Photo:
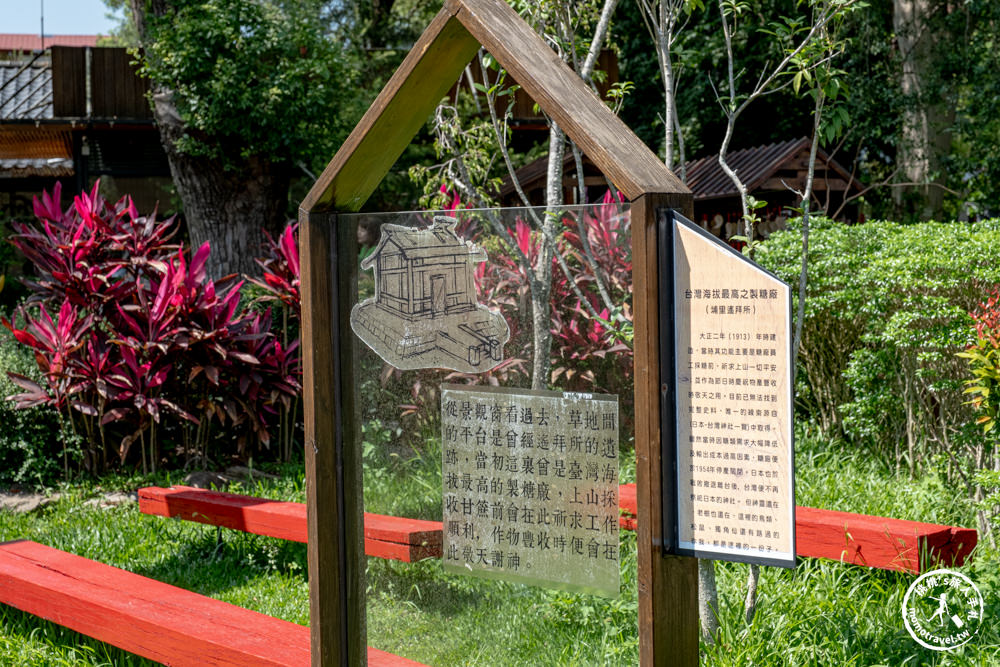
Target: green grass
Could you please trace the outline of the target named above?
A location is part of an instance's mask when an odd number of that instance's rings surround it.
[[[638,650],[636,607],[634,534],[624,533],[622,549],[622,596],[615,600],[445,574],[437,560],[411,564],[369,558],[368,597],[368,644],[432,665],[636,665]],[[722,633],[716,646],[702,646],[702,665],[811,665],[1000,665],[1000,556],[982,549],[964,571],[977,583],[987,599],[986,620],[977,638],[954,653],[937,653],[918,646],[904,630],[899,606],[912,576],[818,560],[802,560],[794,571],[763,567],[757,619],[749,628],[741,617],[747,566],[718,563]],[[64,487],[62,500],[31,514],[0,513],[0,540],[27,538],[300,624],[308,623],[305,546],[226,530],[218,548],[215,528],[140,514],[134,503],[107,510],[85,505],[85,500],[103,491],[169,483],[169,477],[116,478]],[[961,496],[932,476],[915,481],[898,477],[856,452],[809,437],[799,437],[797,461],[798,504],[941,523],[973,525],[971,513]],[[371,446],[366,453],[366,506],[369,511],[440,520],[439,456],[432,440],[415,453]],[[151,663],[0,605],[0,665],[138,665]],[[303,500],[302,469],[286,466],[281,477],[236,490],[273,499]],[[628,481],[634,477],[634,466],[627,466],[621,477]]]

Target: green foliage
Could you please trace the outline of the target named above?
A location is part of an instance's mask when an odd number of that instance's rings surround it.
[[[945,209],[950,215],[975,217],[996,216],[1000,211],[1000,141],[1000,85],[995,74],[1000,64],[1000,4],[989,0],[967,0],[954,7],[941,2],[932,3],[924,29],[934,35],[935,44],[925,78],[915,99],[902,99],[904,104],[921,104],[946,110],[940,131],[949,131],[953,141],[945,142],[939,174],[934,175],[951,190],[945,192]]]
[[[13,403],[4,399],[22,391],[7,377],[7,372],[17,373],[41,382],[42,378],[31,351],[15,342],[9,331],[0,327],[0,426],[0,484],[15,484],[25,486],[43,486],[52,482],[61,475],[60,457],[61,451],[60,441],[70,434],[60,434],[60,427],[54,413],[41,407],[25,410],[16,410]]]
[[[473,190],[461,192],[463,199],[476,207],[487,207],[496,206],[495,197],[500,188],[501,178],[496,175],[503,162],[499,158],[500,147],[496,135],[490,122],[481,120],[463,121],[469,114],[455,106],[441,104],[435,111],[433,122],[435,136],[434,147],[436,156],[443,161],[433,166],[415,165],[409,169],[409,178],[423,190],[419,207],[430,210],[445,209],[452,205],[453,194],[448,191],[448,187],[467,187]]]
[[[747,195],[746,200],[747,213],[743,216],[741,228],[750,230],[750,236],[740,234],[730,237],[730,240],[744,244],[741,249],[742,255],[752,258],[761,241],[756,238],[750,238],[754,236],[753,231],[760,222],[760,217],[757,211],[767,206],[767,202],[762,200],[757,199],[751,195]]]
[[[814,218],[809,251],[809,282],[799,360],[802,385],[797,404],[829,432],[842,432],[888,460],[914,467],[933,453],[948,452],[958,456],[969,443],[971,416],[962,396],[965,366],[955,355],[971,342],[969,311],[980,301],[986,287],[1000,281],[1000,222],[994,220],[969,225],[930,223],[908,226],[890,222],[872,222],[854,227]],[[776,234],[759,248],[756,260],[789,282],[797,281],[801,258],[800,221],[792,221],[788,231]]]
[[[997,401],[1000,388],[1000,349],[986,343],[980,338],[971,347],[957,355],[968,360],[970,370],[974,377],[967,381],[968,386],[965,391],[974,395],[970,402],[980,413],[976,421],[977,425],[982,426],[984,435],[995,431],[997,417],[1000,406]]]
[[[440,521],[442,517],[441,484],[441,457],[439,438],[429,438],[418,448],[412,447],[401,439],[403,428],[387,424],[378,419],[373,419],[362,424],[362,451],[366,500],[366,511],[395,516],[402,516]]]
[[[176,0],[164,17],[149,16],[149,33],[144,41],[143,74],[173,91],[174,100],[188,131],[178,144],[183,152],[232,162],[258,155],[267,155],[273,161],[319,161],[324,165],[345,128],[344,108],[352,109],[352,75],[341,47],[328,36],[320,20],[322,3],[315,0]]]

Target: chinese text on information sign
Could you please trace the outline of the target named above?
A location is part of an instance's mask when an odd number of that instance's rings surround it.
[[[675,228],[675,293],[676,343],[678,536],[681,549],[737,559],[794,562],[794,503],[792,469],[789,309],[790,290],[780,280],[680,223]]]
[[[457,572],[614,596],[619,592],[618,405],[616,396],[570,393],[442,385],[444,565]]]

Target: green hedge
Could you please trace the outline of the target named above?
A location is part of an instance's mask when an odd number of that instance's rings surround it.
[[[38,367],[29,349],[16,343],[8,330],[0,326],[0,485],[42,486],[56,480],[62,475],[61,454],[62,450],[60,430],[54,412],[41,408],[18,410],[6,398],[22,391],[8,379],[7,372],[13,372],[40,380]]]
[[[797,393],[798,406],[828,431],[840,432],[856,443],[867,445],[889,460],[916,466],[928,454],[960,451],[975,437],[970,409],[964,402],[962,382],[968,375],[966,362],[954,356],[975,338],[968,313],[1000,279],[1000,219],[971,223],[925,223],[910,225],[881,221],[849,226],[822,219],[812,221],[809,248],[809,274]],[[774,234],[756,253],[757,262],[797,286],[801,260],[801,223],[795,219],[786,231]]]

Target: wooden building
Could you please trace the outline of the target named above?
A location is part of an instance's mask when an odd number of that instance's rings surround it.
[[[758,212],[762,220],[758,230],[763,237],[784,226],[784,221],[796,214],[790,210],[801,206],[798,197],[789,188],[800,190],[804,188],[810,144],[805,138],[730,152],[727,161],[746,184],[751,195],[759,200],[767,202],[767,206]],[[743,215],[737,189],[719,166],[717,153],[686,163],[686,182],[694,195],[694,220],[720,238],[728,238],[737,233],[737,224]],[[862,188],[846,169],[819,149],[814,178],[813,210],[821,210],[841,221],[852,223],[860,220],[859,208],[853,201]],[[586,202],[580,200],[575,160],[568,151],[564,161],[563,186],[563,201],[568,204],[589,203],[600,199],[608,189],[608,181],[587,156],[583,156],[584,182],[587,193]],[[543,157],[517,170],[519,182],[531,205],[544,205],[548,158]],[[502,181],[499,197],[503,206],[523,206],[522,201],[509,175]]]
[[[762,221],[757,229],[764,238],[775,230],[783,228],[785,220],[798,214],[791,210],[802,206],[799,197],[792,190],[804,190],[811,142],[806,137],[757,147],[731,151],[727,157],[727,162],[745,184],[753,198],[768,204],[757,212]],[[738,191],[732,181],[722,170],[715,153],[686,163],[686,183],[694,194],[694,220],[716,236],[727,239],[735,234],[742,212]],[[813,210],[821,210],[844,222],[859,222],[859,208],[851,200],[862,188],[846,169],[820,149],[817,153],[813,189]]]
[[[0,60],[7,60],[30,57],[57,46],[84,47],[96,47],[100,36],[96,35],[47,35],[16,33],[0,33]]]
[[[142,212],[149,212],[159,201],[163,210],[169,203],[170,170],[146,97],[149,83],[138,76],[125,49],[88,46],[47,46],[46,50],[23,52],[20,40],[0,40],[0,209],[18,217],[30,214],[31,197],[61,181],[65,192],[70,195],[90,187],[95,179],[101,178],[102,192],[113,201],[128,193]],[[46,41],[59,42],[56,37],[46,37]]]
[[[586,194],[585,200],[581,200],[575,160],[571,151],[567,151],[563,163],[563,202],[567,204],[583,204],[599,201],[610,186],[608,180],[594,163],[586,155],[582,156],[584,183]],[[516,172],[521,187],[531,206],[544,206],[547,175],[547,158],[543,157],[524,166]],[[508,173],[501,182],[499,197],[502,207],[518,207],[526,206]]]

